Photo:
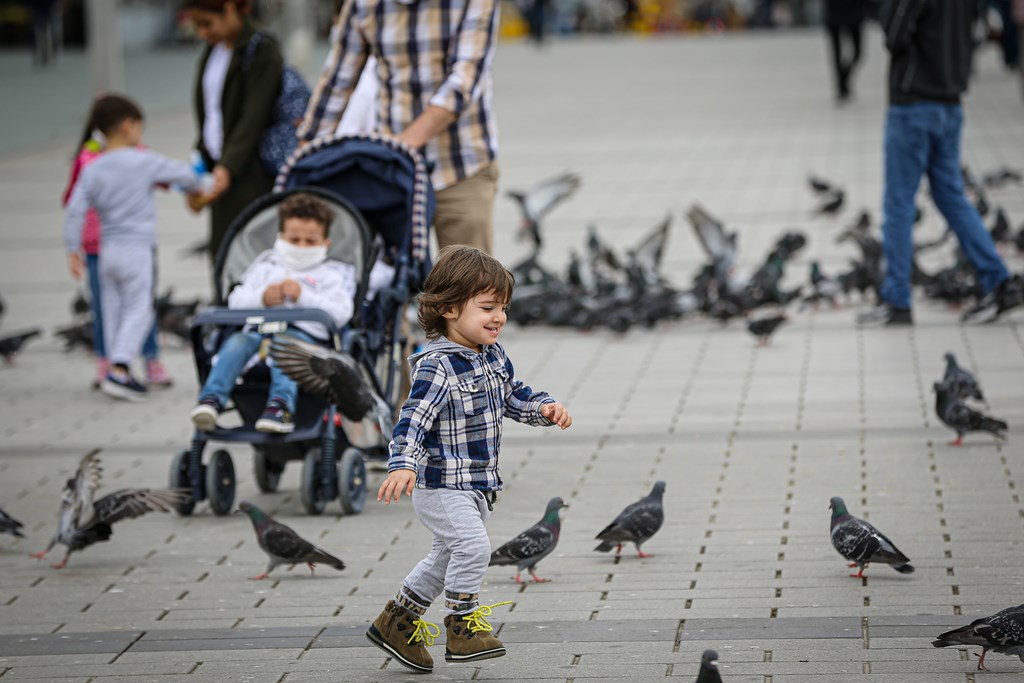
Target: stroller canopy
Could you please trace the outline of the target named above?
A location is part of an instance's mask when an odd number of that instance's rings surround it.
[[[376,233],[383,239],[385,246],[409,257],[415,263],[423,263],[427,260],[428,230],[433,218],[435,200],[425,162],[416,151],[397,140],[376,135],[348,136],[327,135],[316,139],[295,153],[282,168],[275,185],[276,190],[307,186],[321,187],[343,197],[356,207]]]

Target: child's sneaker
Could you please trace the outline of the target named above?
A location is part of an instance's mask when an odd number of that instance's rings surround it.
[[[428,673],[432,671],[434,661],[425,647],[433,644],[434,640],[439,634],[439,629],[436,624],[428,622],[397,605],[392,599],[369,628],[366,635],[371,642],[395,658],[399,663],[413,671],[420,673]]]
[[[216,420],[223,408],[219,400],[213,397],[203,397],[190,413],[190,418],[193,424],[201,431],[210,432],[217,428]]]
[[[148,394],[146,387],[135,380],[130,374],[124,375],[117,374],[110,372],[106,376],[100,386],[100,388],[103,392],[111,397],[129,401],[142,401],[146,399]]]
[[[96,373],[92,382],[91,387],[94,390],[99,390],[102,384],[110,370],[110,364],[108,358],[96,358]]]
[[[504,656],[507,652],[501,641],[492,634],[493,628],[485,617],[490,616],[493,607],[512,603],[508,601],[491,605],[482,605],[472,612],[462,615],[447,615],[444,620],[447,631],[447,640],[445,658],[447,662],[467,662]]]
[[[293,431],[295,427],[291,412],[287,410],[283,403],[277,400],[272,400],[267,403],[261,416],[255,423],[255,429],[260,432],[285,434]]]
[[[164,389],[173,386],[173,379],[169,376],[163,363],[158,359],[151,359],[147,361],[146,370],[148,384],[151,388]]]

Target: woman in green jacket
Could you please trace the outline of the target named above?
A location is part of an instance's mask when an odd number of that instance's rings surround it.
[[[194,101],[199,133],[196,147],[214,178],[211,207],[210,256],[215,258],[230,224],[247,205],[271,190],[273,180],[263,168],[258,155],[259,142],[272,119],[273,110],[281,90],[283,61],[278,44],[268,34],[260,33],[249,16],[250,0],[187,0],[185,7],[198,35],[208,43],[200,59],[195,82]]]

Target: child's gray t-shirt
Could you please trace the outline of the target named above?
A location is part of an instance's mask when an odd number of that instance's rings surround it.
[[[83,170],[67,205],[64,222],[64,237],[68,253],[78,252],[81,247],[81,234],[84,221],[89,208],[95,208],[99,216],[101,228],[101,241],[104,246],[115,243],[156,246],[156,210],[154,196],[155,186],[159,184],[176,185],[187,191],[194,190],[199,185],[196,173],[184,162],[173,160],[148,150],[132,148],[121,148],[103,153]]]

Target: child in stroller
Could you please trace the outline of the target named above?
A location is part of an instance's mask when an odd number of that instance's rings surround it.
[[[318,308],[329,314],[339,329],[352,317],[357,275],[353,265],[326,258],[330,241],[328,233],[334,214],[326,203],[312,194],[299,192],[290,196],[278,206],[279,234],[273,247],[257,257],[228,297],[228,308],[247,309],[283,307]],[[216,420],[226,405],[237,380],[254,358],[266,355],[265,336],[248,326],[228,337],[220,350],[219,356],[199,394],[199,402],[189,415],[197,429],[210,432],[216,428]],[[270,368],[270,387],[265,408],[254,426],[257,431],[268,433],[291,433],[296,426],[293,419],[297,393],[296,383],[273,364]],[[329,334],[323,325],[312,321],[299,321],[289,326],[288,334],[313,342],[326,342]]]

